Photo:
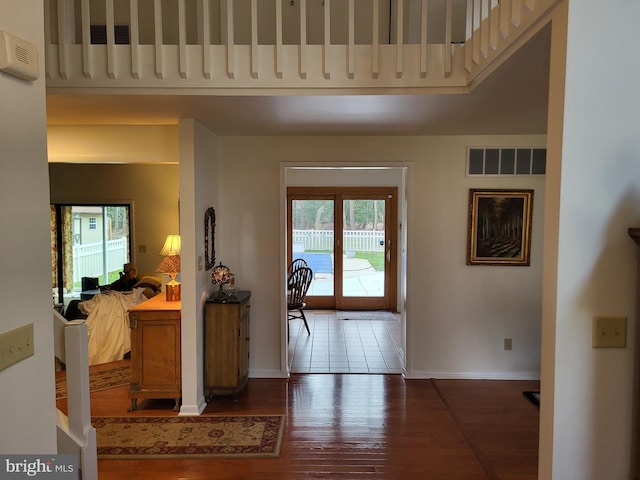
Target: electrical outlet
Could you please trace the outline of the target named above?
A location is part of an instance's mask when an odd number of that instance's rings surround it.
[[[33,327],[32,323],[4,333],[0,334],[0,371],[29,357],[34,355]]]
[[[626,348],[626,317],[615,317],[597,316],[593,317],[592,328],[592,348]]]
[[[204,267],[203,264],[203,256],[198,256],[198,271],[202,271]]]
[[[504,341],[504,350],[512,350],[512,339],[510,338],[505,338]]]

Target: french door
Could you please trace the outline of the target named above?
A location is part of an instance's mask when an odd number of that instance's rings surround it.
[[[308,308],[346,310],[396,310],[397,261],[396,256],[397,208],[396,199],[398,190],[394,187],[356,187],[352,188],[332,187],[288,187],[288,261],[302,257],[313,270],[313,279],[306,300]]]

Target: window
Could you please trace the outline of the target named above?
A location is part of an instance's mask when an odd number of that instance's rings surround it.
[[[131,260],[131,246],[130,205],[51,205],[52,278],[54,287],[54,302],[63,303],[71,299],[80,297],[83,276],[97,278],[100,285],[109,284],[118,278],[124,264]]]

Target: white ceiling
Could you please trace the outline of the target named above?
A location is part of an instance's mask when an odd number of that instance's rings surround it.
[[[219,135],[413,135],[486,134],[546,134],[549,63],[550,29],[546,27],[515,53],[494,72],[468,94],[308,96],[269,96],[111,95],[47,95],[47,122],[52,125],[135,125],[176,124],[179,118],[195,118]]]

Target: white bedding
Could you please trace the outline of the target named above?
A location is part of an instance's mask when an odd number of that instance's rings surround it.
[[[135,288],[129,292],[110,291],[96,295],[92,299],[79,303],[80,310],[88,316],[86,322],[88,333],[88,343],[89,365],[121,360],[125,353],[129,352],[131,347],[131,340],[128,316],[128,309],[133,307],[148,299],[144,295],[144,288]]]

